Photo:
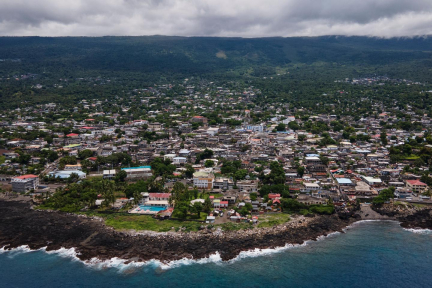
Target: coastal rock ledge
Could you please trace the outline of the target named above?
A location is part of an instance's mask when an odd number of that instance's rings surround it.
[[[320,236],[339,231],[354,222],[355,218],[342,219],[336,215],[305,218],[280,226],[242,231],[226,232],[218,231],[210,233],[136,233],[120,232],[104,225],[103,221],[60,212],[39,211],[30,209],[31,203],[24,201],[14,201],[0,200],[0,247],[11,249],[24,245],[28,245],[30,249],[39,249],[45,247],[47,251],[57,250],[61,248],[75,248],[78,258],[84,261],[94,258],[106,260],[116,257],[131,261],[144,261],[155,259],[164,262],[186,258],[193,259],[204,258],[218,252],[223,260],[229,260],[235,258],[240,252],[249,250],[281,247],[287,244],[301,244],[307,240],[315,240]]]

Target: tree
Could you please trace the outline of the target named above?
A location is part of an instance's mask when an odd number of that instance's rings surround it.
[[[282,123],[280,123],[276,126],[276,130],[279,131],[285,131],[286,129],[286,125]]]
[[[373,205],[379,206],[383,204],[391,199],[395,197],[394,194],[395,188],[393,187],[389,187],[389,188],[381,190],[379,195],[374,198],[373,199],[372,201]]]
[[[210,160],[206,160],[204,166],[205,164],[205,167],[209,168],[214,166],[215,165],[214,161]]]
[[[195,202],[193,205],[193,211],[197,214],[197,218],[200,218],[200,214],[203,209],[203,206],[201,202]]]
[[[141,192],[137,191],[136,190],[133,194],[133,203],[136,205],[140,202],[143,196],[142,196]]]
[[[303,142],[305,140],[306,140],[307,137],[305,136],[307,135],[301,134],[299,135],[298,136],[298,141]]]
[[[210,199],[208,198],[206,198],[204,203],[203,208],[202,210],[207,213],[207,214],[211,212],[212,208],[212,204]]]
[[[305,168],[303,166],[299,166],[297,169],[297,172],[300,177],[304,177],[303,176],[305,172]]]
[[[117,172],[114,179],[116,183],[117,182],[125,182],[125,180],[127,177],[127,172],[123,170],[121,170]]]
[[[93,151],[92,151],[88,149],[84,149],[86,150],[82,150],[78,152],[78,158],[82,160],[86,159],[92,156],[93,156]]]
[[[292,121],[288,123],[288,126],[290,129],[295,131],[300,129],[300,127],[296,121]]]
[[[195,169],[191,166],[193,165],[188,164],[186,165],[185,166],[186,170],[185,172],[185,176],[188,178],[192,178],[194,173],[195,173]]]
[[[201,152],[196,155],[196,159],[195,163],[197,164],[202,160],[208,159],[212,157],[214,153],[212,150],[206,148],[203,152]]]
[[[386,146],[388,144],[387,135],[385,131],[383,131],[382,133],[381,131],[380,138],[383,146]]]
[[[327,166],[329,162],[329,158],[323,155],[320,155],[320,159],[323,164]]]
[[[239,169],[241,170],[237,170],[234,174],[234,180],[236,181],[245,179],[246,175],[247,177],[248,171],[245,169]]]

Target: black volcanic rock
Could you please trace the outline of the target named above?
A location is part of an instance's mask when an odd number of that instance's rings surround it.
[[[271,228],[254,229],[253,231],[241,231],[217,233],[147,233],[132,235],[128,233],[120,232],[104,225],[102,221],[67,213],[30,210],[30,202],[25,202],[0,200],[0,247],[11,249],[27,244],[31,249],[38,249],[44,247],[49,251],[63,248],[75,248],[81,260],[88,260],[95,257],[104,260],[116,257],[128,260],[138,259],[142,261],[153,259],[164,261],[178,260],[186,257],[197,259],[207,257],[212,254],[219,252],[223,260],[229,260],[236,257],[240,252],[257,248],[271,248],[284,246],[288,243],[293,244],[300,244],[307,240],[315,239],[322,235],[341,230],[353,222],[355,218],[341,219],[337,215],[325,216],[317,216],[310,219],[308,224],[299,222],[298,226],[293,227],[279,226]]]

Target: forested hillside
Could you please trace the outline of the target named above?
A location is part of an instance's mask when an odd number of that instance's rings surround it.
[[[0,65],[0,73],[22,72],[26,69],[34,73],[46,71],[75,76],[81,73],[96,71],[103,73],[137,72],[142,73],[160,73],[167,76],[181,74],[190,75],[202,73],[208,74],[233,70],[257,76],[263,74],[272,74],[275,67],[284,67],[289,64],[303,64],[326,63],[337,65],[365,66],[390,65],[421,61],[422,66],[431,66],[432,38],[398,39],[385,39],[361,37],[334,37],[260,38],[254,39],[232,38],[198,38],[152,36],[148,37],[103,37],[99,38],[79,37],[50,38],[34,37],[0,37],[0,59],[4,60]],[[249,70],[258,67],[266,67],[265,71]]]
[[[336,80],[377,75],[397,79],[406,79],[428,84],[431,78],[432,58],[432,38],[396,38],[386,39],[362,37],[341,37],[335,36],[317,37],[267,38],[246,39],[242,38],[181,37],[147,36],[136,37],[0,37],[0,105],[17,105],[26,101],[37,103],[52,101],[69,102],[84,98],[112,97],[122,95],[133,89],[147,87],[156,84],[178,83],[186,78],[202,79],[224,83],[234,81],[248,85],[253,82],[264,90],[269,97],[276,98],[284,97],[286,101],[308,101],[313,104],[319,96],[342,85],[333,85]],[[42,89],[35,89],[39,83]],[[279,81],[270,81],[274,77]]]

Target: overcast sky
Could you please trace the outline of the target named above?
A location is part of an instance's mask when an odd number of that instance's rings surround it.
[[[46,0],[0,0],[0,35],[26,36],[30,35],[51,36],[93,36],[116,35],[157,35],[204,36],[239,36],[243,37],[288,36],[347,35],[364,35],[388,37],[397,36],[410,36],[432,34],[432,0],[222,0]]]

